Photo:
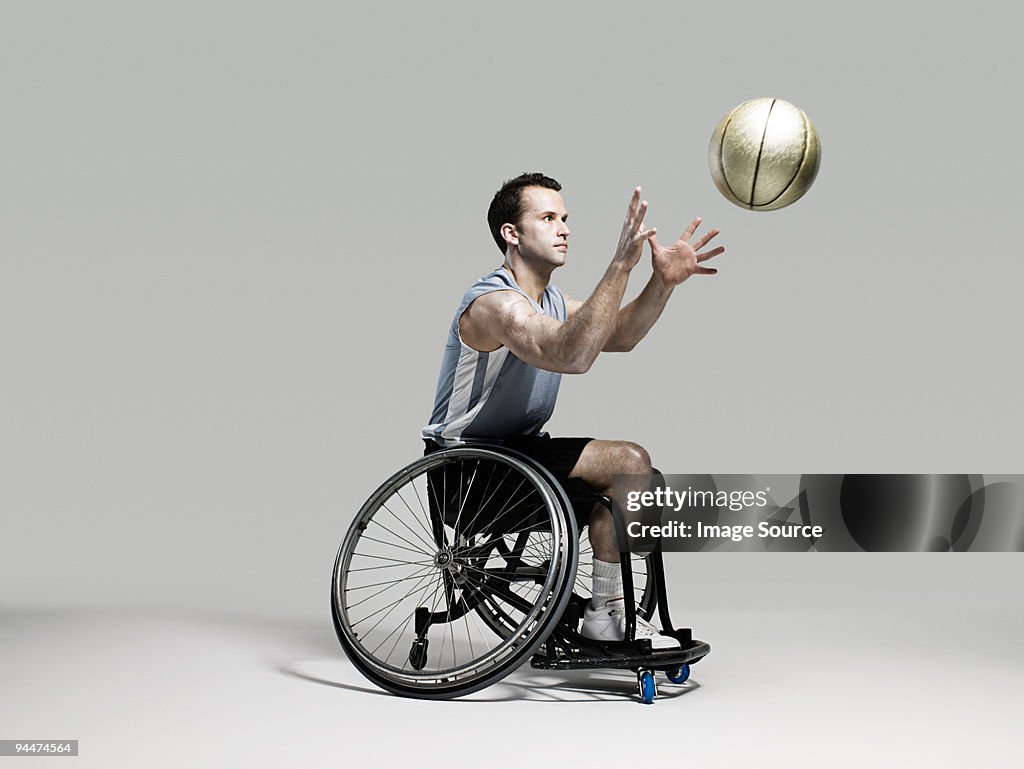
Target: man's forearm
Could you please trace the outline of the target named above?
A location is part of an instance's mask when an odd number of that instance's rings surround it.
[[[620,307],[628,281],[629,270],[612,263],[592,294],[560,329],[561,341],[566,359],[572,362],[573,369],[581,373],[587,370],[602,350],[615,329]]]
[[[612,333],[603,348],[606,351],[630,351],[645,336],[660,316],[674,288],[665,286],[655,273],[651,278],[639,296],[618,312],[617,320]]]

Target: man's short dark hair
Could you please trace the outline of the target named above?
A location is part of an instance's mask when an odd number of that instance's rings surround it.
[[[506,223],[518,224],[523,213],[522,209],[521,194],[524,188],[534,186],[560,191],[561,187],[558,181],[543,174],[534,172],[522,174],[505,182],[495,194],[489,208],[487,218],[492,235],[501,253],[505,254],[507,245],[501,234],[501,227]]]

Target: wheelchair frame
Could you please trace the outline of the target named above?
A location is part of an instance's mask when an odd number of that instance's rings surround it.
[[[357,670],[380,687],[403,696],[436,699],[464,696],[500,680],[530,657],[532,667],[544,669],[618,668],[635,670],[640,698],[649,704],[657,694],[654,671],[662,669],[675,684],[688,679],[690,666],[710,652],[709,644],[693,639],[689,628],[673,628],[666,599],[664,566],[660,543],[644,560],[648,575],[639,602],[647,618],[657,606],[663,632],[681,642],[679,649],[653,650],[649,639],[636,639],[636,600],[625,600],[626,641],[603,642],[582,638],[577,629],[588,599],[573,590],[580,555],[579,534],[572,504],[603,504],[613,516],[620,543],[626,543],[624,518],[612,500],[581,482],[570,494],[544,467],[527,456],[494,444],[466,444],[434,452],[404,467],[381,485],[360,509],[337,553],[332,580],[332,617],[340,643]],[[634,556],[625,550],[619,554],[625,595],[637,598],[633,576]],[[451,665],[446,662],[447,633],[451,638]],[[473,629],[484,649],[478,654],[473,642]],[[399,617],[377,630],[396,610]],[[371,594],[363,592],[383,585],[383,589]],[[400,664],[390,660],[398,652]]]

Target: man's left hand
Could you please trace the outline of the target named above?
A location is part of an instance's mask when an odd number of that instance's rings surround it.
[[[649,242],[652,249],[652,265],[655,273],[666,286],[673,287],[682,283],[693,274],[712,275],[717,274],[717,269],[702,267],[701,263],[724,252],[725,248],[720,246],[705,252],[700,251],[719,233],[719,229],[712,229],[692,245],[688,242],[694,235],[701,221],[700,217],[696,217],[676,242],[666,247],[661,245],[655,236],[650,237]]]

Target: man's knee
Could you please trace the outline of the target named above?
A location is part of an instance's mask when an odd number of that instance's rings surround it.
[[[622,474],[649,474],[652,469],[651,458],[647,451],[640,445],[632,442],[625,441],[617,444],[615,462],[619,468],[618,472]]]
[[[645,475],[651,473],[651,458],[645,449],[637,443],[626,441],[612,441],[603,440],[589,442],[569,477],[583,478],[595,488],[604,491],[610,490],[615,475]]]

